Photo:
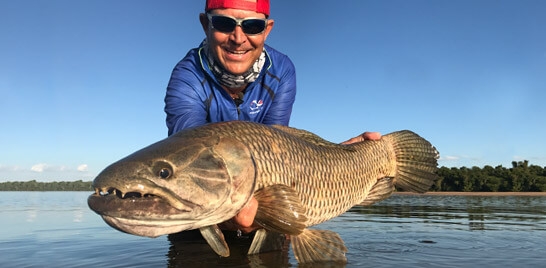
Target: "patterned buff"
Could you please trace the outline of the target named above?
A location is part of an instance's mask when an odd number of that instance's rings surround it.
[[[211,70],[219,82],[223,85],[229,88],[238,88],[244,86],[249,83],[254,82],[258,78],[261,71],[265,63],[266,56],[265,53],[265,48],[262,52],[259,58],[255,62],[251,68],[241,75],[235,75],[227,71],[221,64],[217,63],[213,56],[212,56],[208,45],[205,39],[203,49],[208,60],[209,66]]]

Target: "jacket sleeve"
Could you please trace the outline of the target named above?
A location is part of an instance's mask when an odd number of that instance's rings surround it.
[[[204,102],[199,95],[198,92],[203,90],[195,87],[202,87],[202,83],[195,73],[185,66],[183,60],[174,68],[168,85],[166,95],[164,100],[165,104],[166,121],[169,136],[181,130],[192,127],[203,125],[207,123],[207,110]]]
[[[291,114],[296,95],[296,75],[295,68],[291,60],[287,56],[282,64],[285,65],[281,69],[285,70],[280,78],[280,82],[279,87],[276,92],[271,106],[262,123],[264,124],[271,125],[276,124],[288,126],[289,124]]]

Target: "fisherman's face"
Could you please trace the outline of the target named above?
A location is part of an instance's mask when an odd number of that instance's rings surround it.
[[[262,33],[252,35],[244,33],[241,26],[236,26],[232,32],[226,33],[213,28],[206,14],[200,14],[200,20],[206,35],[208,44],[215,59],[220,64],[229,72],[235,75],[241,75],[251,68],[254,63],[259,57],[263,49],[266,39],[274,24],[274,20],[268,20],[265,29]],[[227,15],[238,19],[253,18],[265,18],[264,14],[246,10],[232,9],[216,9],[209,12],[210,14]]]

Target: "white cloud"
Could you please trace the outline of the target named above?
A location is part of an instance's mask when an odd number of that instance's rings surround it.
[[[70,165],[54,165],[42,162],[43,163],[37,163],[33,165],[24,167],[15,165],[0,164],[0,182],[7,181],[26,181],[30,180],[45,181],[85,180],[94,179],[92,178],[97,175],[92,171],[90,169],[88,164],[81,164],[72,166]]]
[[[444,156],[446,157],[441,157],[440,160],[443,161],[456,161],[460,159],[460,157],[454,156]]]
[[[75,170],[79,172],[87,172],[88,170],[88,165],[86,164],[81,164],[76,167],[77,168],[69,167],[64,165],[58,166],[54,166],[44,163],[38,163],[40,164],[36,164],[31,167],[31,171],[39,173],[46,172],[58,172],[65,173],[74,172]]]
[[[48,167],[48,165],[44,163],[38,163],[40,164],[33,165],[31,168],[31,170],[35,172],[40,173],[44,172]]]
[[[82,164],[78,166],[77,169],[80,172],[87,172],[88,170],[88,165],[86,164]]]

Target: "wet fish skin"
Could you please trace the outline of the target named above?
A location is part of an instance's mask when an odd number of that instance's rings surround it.
[[[229,250],[220,234],[215,231],[215,225],[233,217],[254,194],[260,203],[255,220],[265,228],[257,232],[250,254],[261,252],[267,237],[281,233],[290,235],[295,255],[299,262],[330,261],[345,261],[346,249],[338,235],[330,231],[312,230],[306,228],[342,214],[357,203],[371,204],[390,196],[396,186],[416,192],[426,192],[436,178],[438,152],[429,142],[409,131],[397,132],[383,136],[380,141],[369,141],[348,145],[342,145],[329,142],[309,132],[282,126],[267,126],[250,122],[234,121],[208,125],[183,131],[137,152],[105,169],[94,181],[97,194],[90,196],[89,205],[113,227],[137,235],[152,236],[199,228],[211,246],[221,255],[229,255]],[[132,198],[130,203],[114,194],[102,194],[114,191],[125,193],[139,192],[142,198]]]

